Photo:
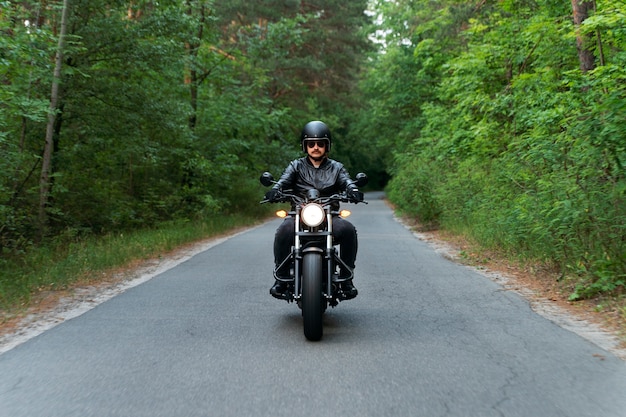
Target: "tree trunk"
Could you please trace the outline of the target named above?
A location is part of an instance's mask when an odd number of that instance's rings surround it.
[[[584,36],[580,33],[580,25],[585,19],[589,17],[590,11],[594,10],[595,6],[595,0],[571,0],[574,22],[576,29],[576,39],[578,55],[580,64],[580,68],[583,73],[587,72],[595,68],[595,58],[593,52],[590,48],[594,40]]]
[[[185,84],[188,84],[190,89],[190,103],[192,111],[187,122],[191,131],[195,130],[197,121],[198,89],[199,80],[197,66],[198,51],[203,38],[203,32],[206,18],[205,13],[205,8],[204,4],[200,4],[199,14],[200,13],[197,35],[195,36],[196,40],[192,43],[190,40],[186,45],[190,63],[189,64],[188,73],[185,80]],[[192,0],[187,0],[187,13],[191,18],[195,12],[194,9]]]
[[[50,179],[51,163],[54,146],[54,136],[57,107],[59,92],[59,83],[61,76],[64,42],[67,29],[67,17],[69,5],[69,0],[63,0],[61,23],[61,27],[56,55],[54,73],[52,84],[50,103],[43,156],[40,180],[40,194],[39,213],[40,231],[43,237],[48,222],[46,208],[48,204],[50,191]]]

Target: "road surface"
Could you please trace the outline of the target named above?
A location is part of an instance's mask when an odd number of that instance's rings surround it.
[[[309,343],[303,336],[300,312],[296,306],[270,297],[273,234],[279,219],[235,236],[72,319],[65,322],[0,355],[0,417],[107,416],[133,417],[250,416],[387,416],[626,417],[626,363],[617,357],[532,311],[527,301],[478,273],[445,259],[394,219],[392,212],[376,194],[369,194],[370,204],[353,206],[353,221],[359,232],[359,252],[355,282],[360,296],[326,312],[323,340]]]

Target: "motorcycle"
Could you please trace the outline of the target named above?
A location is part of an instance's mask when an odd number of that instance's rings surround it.
[[[295,301],[302,312],[305,338],[312,341],[319,341],[323,334],[323,315],[329,305],[334,308],[341,301],[354,298],[342,291],[340,284],[354,278],[353,270],[342,261],[333,242],[333,230],[332,225],[334,216],[349,217],[350,210],[337,210],[340,202],[349,202],[354,203],[363,202],[349,199],[345,193],[336,194],[323,198],[318,189],[309,189],[305,197],[292,194],[287,190],[280,192],[277,202],[291,202],[291,210],[277,210],[277,217],[285,218],[290,215],[295,223],[295,236],[290,255],[281,262],[274,270],[274,278],[287,284],[288,288],[283,297],[289,303]],[[276,183],[270,172],[264,172],[259,180],[266,188]],[[368,180],[366,174],[360,172],[355,178],[354,184],[358,187],[366,185]],[[288,279],[279,277],[276,271],[290,264],[290,275]],[[339,277],[338,266],[351,274],[347,277]],[[267,203],[268,199],[260,202]]]

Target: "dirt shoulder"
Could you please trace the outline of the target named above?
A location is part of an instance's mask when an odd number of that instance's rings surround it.
[[[31,296],[30,304],[19,311],[9,312],[0,311],[0,354],[5,352],[65,321],[78,316],[121,293],[150,279],[231,237],[250,229],[242,228],[225,234],[183,246],[177,249],[154,258],[138,260],[124,267],[100,273],[96,276],[74,283],[71,287],[61,290],[45,290]]]
[[[569,302],[568,298],[573,290],[573,285],[560,278],[560,272],[542,265],[513,262],[500,254],[482,249],[465,238],[441,230],[420,230],[420,226],[405,219],[399,220],[413,232],[416,236],[430,245],[444,257],[473,269],[501,285],[508,290],[517,292],[527,300],[534,311],[564,328],[576,333],[626,361],[626,298],[609,297]]]

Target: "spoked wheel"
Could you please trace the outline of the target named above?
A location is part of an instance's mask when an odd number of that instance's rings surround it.
[[[308,253],[303,257],[302,272],[302,311],[304,326],[304,334],[307,339],[313,341],[317,341],[321,339],[323,332],[323,324],[322,317],[324,312],[325,302],[322,289],[322,263],[323,265],[322,255],[318,253]]]

